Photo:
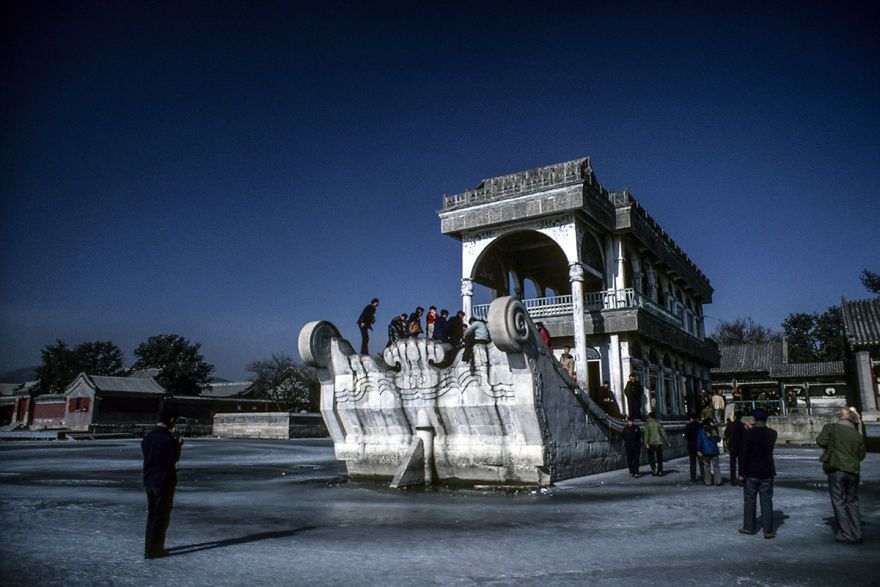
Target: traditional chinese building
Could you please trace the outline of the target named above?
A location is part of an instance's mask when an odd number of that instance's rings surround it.
[[[703,305],[711,303],[713,290],[707,277],[628,191],[609,191],[597,181],[589,157],[485,180],[472,190],[444,198],[440,215],[442,232],[462,242],[461,293],[465,314],[485,318],[491,300],[508,294],[522,301],[533,320],[543,322],[552,335],[555,350],[568,343],[575,354],[577,380],[593,389],[608,379],[620,405],[624,405],[622,394],[629,373],[637,373],[647,392],[655,394],[657,411],[664,416],[681,415],[701,388],[710,388],[710,369],[719,362],[717,346],[705,337]]]
[[[878,410],[878,390],[880,390],[880,299],[849,301],[843,299],[842,304],[845,336],[847,341],[848,368],[851,383],[856,390],[855,402],[863,412],[873,412]]]
[[[745,414],[750,414],[752,409],[759,407],[766,409],[773,415],[834,413],[841,407],[846,406],[851,389],[847,384],[843,361],[796,363],[789,362],[786,342],[781,340],[766,343],[727,345],[720,345],[721,360],[719,366],[712,369],[713,390],[723,395],[727,402],[734,401]]]

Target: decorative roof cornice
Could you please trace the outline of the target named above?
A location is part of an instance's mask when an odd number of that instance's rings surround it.
[[[848,301],[842,297],[842,305],[845,336],[850,348],[880,346],[880,298]]]

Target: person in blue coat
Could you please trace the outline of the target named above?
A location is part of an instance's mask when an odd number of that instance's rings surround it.
[[[714,485],[719,486],[722,484],[720,465],[720,450],[718,446],[720,437],[712,419],[708,418],[703,423],[703,427],[697,432],[697,447],[698,455],[702,458],[704,466],[704,484],[708,486]]]

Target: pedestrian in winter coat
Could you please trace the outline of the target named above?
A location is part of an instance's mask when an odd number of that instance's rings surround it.
[[[464,320],[465,314],[463,311],[459,311],[456,315],[449,319],[448,323],[449,327],[449,342],[454,345],[460,345],[463,340],[465,328]]]
[[[738,411],[734,412],[732,420],[728,422],[725,428],[725,443],[728,449],[730,462],[730,474],[731,484],[739,485],[737,471],[738,470],[739,452],[743,434],[745,430],[745,426],[741,420],[742,413]]]
[[[853,408],[843,408],[838,422],[826,424],[817,438],[816,443],[825,450],[820,458],[827,475],[832,506],[837,523],[836,541],[847,544],[862,544],[862,536],[858,496],[858,488],[860,480],[860,462],[865,458],[866,450],[865,441],[859,431],[860,418]]]
[[[773,514],[773,479],[776,473],[773,452],[778,433],[767,426],[768,412],[762,408],[757,408],[752,413],[754,424],[744,432],[739,452],[741,472],[738,479],[745,484],[743,492],[744,502],[744,523],[739,532],[745,534],[754,534],[757,528],[756,521],[756,499],[760,495],[761,513],[764,537],[768,539],[775,538]]]
[[[667,447],[671,447],[668,437],[663,426],[656,417],[655,412],[649,412],[647,420],[645,424],[645,445],[647,449],[649,462],[652,471],[652,475],[659,476],[663,476],[663,456],[662,449],[665,443]]]
[[[400,340],[403,340],[407,338],[408,333],[406,321],[408,316],[404,313],[402,313],[393,319],[389,325],[387,330],[388,334],[388,341],[387,346],[390,346]]]
[[[696,418],[696,414],[692,413],[688,415],[688,423],[685,428],[684,435],[687,445],[689,456],[689,465],[691,482],[695,482],[704,479],[704,467],[702,458],[698,455],[697,442],[698,433],[702,428],[702,423]],[[699,464],[699,480],[696,474],[697,468],[697,464]]]
[[[372,326],[375,322],[375,316],[376,310],[379,304],[379,299],[373,298],[370,303],[362,311],[358,318],[357,322],[361,335],[361,354],[369,354],[368,348],[369,336],[369,331],[372,330]]]
[[[624,395],[626,399],[628,415],[636,420],[641,419],[641,408],[643,400],[644,390],[636,375],[632,372],[629,376],[628,381],[624,389]]]
[[[717,429],[710,419],[707,419],[698,433],[697,444],[698,455],[702,458],[704,466],[704,484],[708,486],[715,485],[720,486],[722,482],[720,468],[720,450],[718,446],[720,439]]]
[[[640,455],[642,443],[642,430],[637,426],[632,418],[628,418],[625,426],[623,430],[623,435],[624,445],[630,476],[637,478],[641,476],[639,472],[640,460]]]
[[[433,339],[445,343],[449,342],[449,327],[448,318],[449,312],[444,308],[434,322],[433,335]]]
[[[163,407],[159,415],[159,421],[156,426],[141,442],[143,457],[143,484],[145,488],[148,504],[148,513],[146,525],[144,559],[150,559],[168,556],[169,552],[165,548],[165,539],[170,520],[177,480],[176,466],[181,454],[183,440],[175,437],[171,431],[176,423],[177,415],[173,408]]]

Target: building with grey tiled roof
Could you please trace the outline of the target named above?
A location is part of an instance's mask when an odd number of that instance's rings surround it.
[[[850,394],[843,361],[800,363],[789,363],[785,340],[758,344],[720,345],[721,358],[719,366],[712,369],[713,390],[722,393],[730,400],[742,403],[745,412],[761,403],[773,413],[784,414],[793,411],[808,411],[833,409],[845,405]]]
[[[873,412],[878,410],[878,390],[880,390],[880,299],[847,301],[844,297],[842,301],[842,310],[848,354],[848,364],[851,384],[858,390],[858,402],[863,412]]]
[[[87,431],[92,425],[104,422],[116,424],[141,424],[146,425],[154,423],[162,401],[165,396],[165,389],[151,377],[126,377],[89,375],[81,372],[77,377],[66,389],[64,394],[67,400],[65,423],[68,429],[78,431]]]

